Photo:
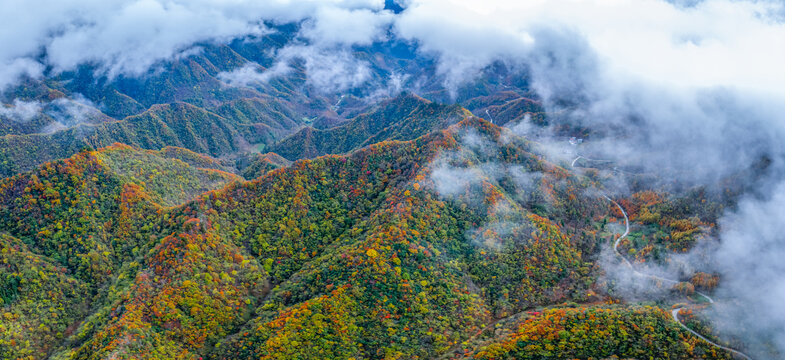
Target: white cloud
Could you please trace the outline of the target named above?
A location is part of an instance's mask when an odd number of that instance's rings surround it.
[[[477,12],[474,6],[477,2],[419,1],[411,2],[406,11],[402,13],[395,23],[396,32],[400,37],[417,42],[422,52],[439,56],[438,72],[446,77],[446,85],[453,89],[466,80],[476,76],[479,70],[498,58],[521,58],[524,54],[523,50],[533,41],[528,33],[503,22],[498,22],[493,17]]]
[[[310,46],[305,47],[297,46],[283,48],[278,55],[283,59],[300,59],[304,61],[306,72],[308,76],[307,81],[318,89],[325,91],[341,91],[359,86],[370,78],[370,70],[366,62],[358,60],[347,50],[324,49]]]
[[[315,46],[295,45],[288,45],[279,50],[276,55],[277,61],[271,68],[261,71],[261,66],[254,63],[246,65],[234,71],[218,73],[218,78],[233,86],[251,86],[257,83],[266,83],[275,77],[287,75],[292,71],[291,64],[299,60],[303,63],[307,77],[306,82],[318,90],[325,92],[342,91],[358,87],[370,79],[371,71],[367,62],[356,59],[349,51],[344,49],[328,48],[323,48]]]
[[[45,105],[44,112],[56,121],[45,126],[40,132],[45,133],[51,133],[85,123],[101,119],[102,114],[91,101],[80,94],[76,94],[70,98],[59,98]]]
[[[4,62],[0,61],[0,91],[10,85],[15,83],[25,77],[38,78],[42,76],[44,70],[44,66],[35,60],[27,58],[16,58]]]
[[[772,197],[764,200],[748,198],[740,202],[737,211],[728,213],[723,222],[723,244],[716,257],[717,266],[723,276],[718,292],[728,298],[737,300],[738,303],[721,304],[715,311],[715,316],[720,319],[723,330],[745,339],[751,345],[753,350],[766,349],[766,342],[773,342],[778,348],[781,356],[785,355],[785,309],[782,305],[782,299],[785,295],[785,264],[782,260],[785,255],[785,223],[781,221],[785,213],[785,182],[775,186]],[[755,358],[765,358],[771,355],[761,352]]]
[[[194,43],[206,41],[227,41],[233,38],[266,32],[261,21],[286,22],[297,21],[322,13],[330,15],[329,8],[338,8],[347,11],[369,11],[363,9],[382,10],[384,1],[374,0],[293,1],[287,0],[255,1],[251,0],[216,1],[212,0],[129,0],[111,1],[89,0],[69,1],[47,0],[2,0],[3,10],[0,14],[0,70],[0,88],[5,88],[23,75],[40,77],[44,66],[50,66],[55,71],[70,70],[83,63],[93,63],[107,76],[142,74],[158,61],[170,59],[191,48]]]
[[[556,47],[552,45],[537,43],[551,39],[537,37],[538,29],[562,29],[582,38],[617,80],[631,77],[654,84],[685,88],[727,86],[746,91],[773,93],[785,96],[785,90],[782,86],[785,76],[780,64],[785,63],[785,42],[778,40],[785,38],[785,24],[766,14],[783,12],[783,5],[777,2],[716,0],[704,1],[690,7],[677,6],[661,0],[541,0],[514,2],[494,0],[480,2],[468,0],[414,0],[396,23],[398,33],[403,37],[420,41],[423,51],[431,51],[442,55],[442,71],[457,76],[461,72],[487,65],[491,60],[507,57],[527,58],[539,46]]]
[[[269,69],[265,69],[256,63],[249,63],[240,68],[227,72],[220,72],[217,77],[229,85],[234,86],[252,86],[258,83],[265,84],[275,77],[284,75],[290,72],[291,68],[285,63],[281,62],[277,62],[274,66]]]
[[[379,12],[368,9],[349,9],[330,7],[319,8],[313,20],[306,23],[301,31],[302,35],[321,46],[338,45],[369,45],[374,41],[383,39],[384,35],[383,30],[393,21],[393,15],[387,11]]]
[[[321,91],[343,91],[361,86],[372,77],[368,62],[356,59],[351,51],[351,46],[366,46],[378,41],[385,41],[386,31],[393,20],[393,13],[370,8],[346,8],[325,6],[316,10],[312,17],[304,22],[299,34],[307,43],[296,41],[283,47],[275,53],[276,62],[271,68],[261,71],[259,64],[249,64],[239,69],[219,74],[219,78],[233,86],[246,86],[258,83],[266,83],[273,78],[291,73],[291,64],[296,61],[303,61],[308,83]]]
[[[5,105],[0,103],[0,118],[7,118],[19,122],[28,121],[40,113],[42,106],[39,101],[34,101],[28,102],[15,99],[12,104]]]

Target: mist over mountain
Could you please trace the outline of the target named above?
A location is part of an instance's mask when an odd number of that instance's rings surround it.
[[[784,253],[785,125],[785,5],[777,0],[627,1],[330,0],[324,1],[0,0],[0,178],[0,359],[249,359],[253,358],[422,359],[531,359],[570,358],[785,359],[785,270],[779,260]]]

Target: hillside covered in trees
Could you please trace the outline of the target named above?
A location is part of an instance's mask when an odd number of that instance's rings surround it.
[[[517,348],[532,356],[606,357],[611,355],[714,359],[715,351],[668,321],[663,309],[590,306],[526,315],[541,306],[599,302],[596,264],[598,247],[613,235],[600,224],[613,215],[605,201],[582,191],[593,183],[541,158],[535,145],[485,121],[471,117],[449,128],[407,142],[385,141],[348,154],[300,161],[271,171],[250,182],[242,182],[219,161],[178,148],[151,151],[118,145],[77,155],[4,180],[1,185],[3,319],[0,346],[3,358],[58,358],[95,359],[119,356],[125,358],[433,358],[447,353],[500,319],[527,317],[515,332],[477,350],[465,350],[479,358],[519,358]],[[560,345],[553,337],[575,345],[575,330],[600,343],[580,347]],[[457,185],[449,182],[449,171],[471,172],[470,181]],[[513,170],[489,171],[489,164]],[[585,214],[585,220],[576,221],[575,214]]]

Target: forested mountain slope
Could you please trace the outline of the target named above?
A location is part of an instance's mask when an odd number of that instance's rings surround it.
[[[328,154],[341,154],[371,144],[387,140],[410,140],[436,130],[445,128],[471,115],[469,111],[455,105],[445,105],[434,103],[410,93],[380,103],[368,112],[360,115],[340,126],[323,130],[307,127],[274,145],[270,149],[290,160],[315,157]]]
[[[407,142],[387,141],[348,154],[299,161],[249,182],[235,182],[175,207],[162,207],[188,198],[198,189],[208,190],[237,177],[213,169],[221,163],[189,154],[183,150],[144,151],[118,145],[98,152],[85,152],[2,181],[0,198],[4,248],[3,288],[17,289],[3,296],[5,315],[0,346],[3,357],[98,359],[103,358],[435,358],[498,320],[537,306],[593,299],[596,253],[602,237],[594,220],[609,216],[607,203],[582,191],[593,183],[541,158],[532,143],[486,121],[471,117],[449,128]],[[679,341],[687,336],[670,326],[653,330],[667,335],[668,349],[646,348],[658,358],[671,348],[685,349]],[[649,333],[634,333],[618,340],[636,347]],[[586,349],[591,356],[609,356],[607,348]],[[709,350],[690,350],[677,358],[692,358]],[[455,171],[466,181],[453,181]],[[44,293],[48,300],[31,301]]]
[[[120,144],[97,151],[84,151],[68,159],[45,164],[36,170],[5,179],[0,184],[0,225],[2,241],[0,279],[4,316],[0,330],[0,356],[4,358],[43,358],[71,335],[85,318],[109,301],[112,289],[109,285],[117,282],[124,270],[142,256],[140,252],[150,240],[145,233],[152,228],[161,228],[156,220],[164,206],[182,203],[199,193],[221,187],[240,178],[223,170],[219,162],[183,149],[169,148],[157,152],[140,150]]]

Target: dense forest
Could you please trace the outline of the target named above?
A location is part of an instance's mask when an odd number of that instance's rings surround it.
[[[532,143],[483,120],[470,117],[449,128],[409,141],[384,141],[350,153],[272,166],[249,183],[229,172],[229,164],[179,148],[150,151],[119,144],[93,151],[87,150],[4,180],[0,185],[3,253],[2,280],[4,317],[0,347],[4,358],[60,358],[93,359],[117,356],[125,358],[433,358],[446,353],[495,322],[516,315],[517,329],[480,347],[452,354],[485,358],[531,358],[564,357],[601,358],[613,355],[626,357],[713,358],[721,354],[668,321],[667,312],[656,307],[602,306],[603,289],[597,285],[597,251],[615,232],[601,225],[619,217],[600,197],[584,195],[595,182],[542,159]],[[631,214],[639,221],[672,230],[670,237],[651,238],[656,243],[689,248],[690,219],[664,205],[661,194],[640,194],[630,199]],[[451,191],[441,190],[444,165],[472,173],[474,180]],[[519,181],[524,175],[536,175],[536,181]],[[485,164],[514,170],[500,173]],[[254,161],[273,165],[268,155]],[[543,305],[551,309],[528,315]],[[561,309],[553,304],[572,303]]]

